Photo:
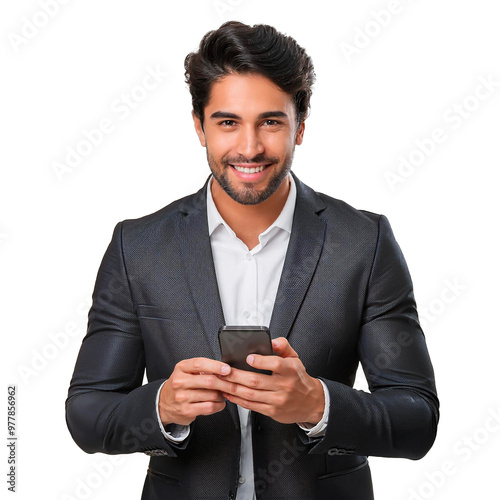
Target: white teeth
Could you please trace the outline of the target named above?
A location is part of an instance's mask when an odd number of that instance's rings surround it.
[[[252,174],[263,171],[265,167],[266,166],[261,166],[256,168],[240,167],[240,166],[233,165],[234,168],[238,171],[244,173],[248,173]]]

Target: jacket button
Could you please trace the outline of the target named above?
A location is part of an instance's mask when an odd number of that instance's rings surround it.
[[[346,455],[354,453],[352,452],[354,451],[344,449],[342,448],[332,448],[328,450],[328,455],[332,456],[341,455]]]

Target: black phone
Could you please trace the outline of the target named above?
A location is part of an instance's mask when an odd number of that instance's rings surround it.
[[[246,361],[246,357],[250,354],[271,355],[273,354],[270,332],[268,327],[262,326],[226,326],[219,327],[219,340],[222,361],[237,369],[256,372],[270,375],[273,372],[266,370],[262,370],[251,367]]]

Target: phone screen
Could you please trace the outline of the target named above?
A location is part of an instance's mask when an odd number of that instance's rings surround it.
[[[246,361],[246,357],[250,354],[272,355],[273,353],[269,328],[264,326],[222,326],[219,330],[219,340],[222,361],[237,369],[250,371],[267,374],[271,374],[271,372],[266,370],[259,370],[250,366]]]

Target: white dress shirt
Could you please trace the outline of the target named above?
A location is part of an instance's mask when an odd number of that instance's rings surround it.
[[[273,224],[259,235],[259,244],[250,250],[236,235],[223,219],[217,209],[213,200],[210,187],[213,177],[209,180],[207,188],[207,206],[208,228],[217,280],[226,325],[256,325],[269,326],[291,232],[296,199],[296,188],[292,175],[287,175],[290,182],[290,191],[286,202],[280,214]],[[250,411],[238,406],[241,434],[240,473],[237,500],[255,500]],[[329,405],[329,394],[322,381],[325,397],[325,410],[321,421],[310,429],[300,426],[310,437],[323,436],[326,429]],[[189,426],[170,426],[166,432],[160,422],[160,427],[166,438],[178,443],[189,435]],[[159,397],[159,390],[157,396],[157,410]]]

